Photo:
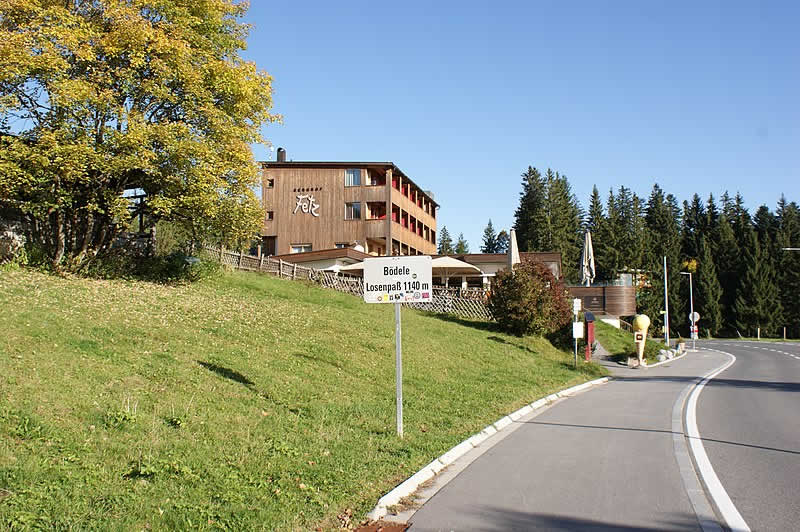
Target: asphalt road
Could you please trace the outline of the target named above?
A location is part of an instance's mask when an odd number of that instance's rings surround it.
[[[686,454],[682,407],[688,391],[697,380],[730,360],[728,356],[714,351],[702,350],[659,367],[642,370],[615,369],[613,382],[555,404],[543,412],[520,420],[512,432],[450,474],[441,475],[423,506],[407,518],[413,532],[433,530],[700,530],[699,516],[714,517],[706,495]],[[728,352],[737,357],[737,362],[709,382],[701,392],[697,405],[697,427],[715,473],[751,530],[800,530],[800,393],[800,344],[760,344],[740,342],[698,342],[698,346]]]
[[[708,457],[725,490],[748,526],[753,530],[787,531],[800,529],[800,343],[732,342],[699,342],[698,346],[713,348],[733,354],[737,359],[736,363],[707,384],[698,401],[697,414],[698,427]]]
[[[698,530],[699,522],[683,481],[674,443],[673,407],[683,393],[697,378],[724,364],[730,358],[720,353],[701,351],[656,368],[641,370],[617,369],[614,380],[605,385],[555,404],[538,415],[520,420],[519,427],[480,456],[443,487],[409,518],[412,532],[432,530],[649,530]],[[682,425],[676,431],[682,441]]]

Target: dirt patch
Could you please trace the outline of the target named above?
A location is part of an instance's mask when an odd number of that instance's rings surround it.
[[[408,529],[410,525],[403,523],[397,523],[382,521],[376,521],[355,529],[356,532],[404,532]]]

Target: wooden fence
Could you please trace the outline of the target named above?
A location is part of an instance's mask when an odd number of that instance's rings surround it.
[[[363,279],[327,271],[318,270],[264,256],[258,257],[210,247],[204,249],[223,264],[239,270],[267,273],[291,280],[308,280],[319,284],[324,287],[359,297],[363,297]],[[489,321],[493,319],[486,303],[488,293],[482,288],[454,288],[434,287],[432,301],[424,303],[403,303],[408,307],[431,312],[449,314],[461,317]]]

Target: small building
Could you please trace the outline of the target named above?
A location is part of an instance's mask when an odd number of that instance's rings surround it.
[[[452,257],[477,267],[480,271],[473,274],[449,276],[447,283],[444,278],[434,279],[435,284],[466,288],[487,288],[491,283],[491,279],[500,271],[508,268],[508,254],[466,254],[456,255]],[[521,261],[529,261],[541,263],[548,267],[556,279],[561,278],[561,252],[520,252]]]
[[[425,191],[391,162],[334,162],[286,161],[286,150],[279,148],[276,162],[262,162],[262,203],[265,213],[262,235],[262,252],[267,255],[281,255],[353,247],[371,255],[413,255],[432,254],[436,252],[436,217],[438,205],[429,191]]]
[[[370,255],[356,249],[350,248],[341,248],[290,254],[278,255],[272,257],[272,258],[315,269],[337,272],[342,267],[358,263],[371,256]]]

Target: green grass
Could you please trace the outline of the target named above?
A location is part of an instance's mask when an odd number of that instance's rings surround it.
[[[0,273],[0,495],[0,529],[170,529],[301,530],[339,527],[337,516],[350,508],[357,522],[386,491],[461,440],[514,409],[554,391],[605,374],[600,366],[582,363],[578,372],[572,370],[571,354],[558,351],[543,339],[506,336],[481,323],[443,318],[407,309],[403,310],[405,439],[395,436],[393,306],[365,304],[358,299],[308,284],[243,273],[227,274],[190,285],[170,286],[140,282],[62,278],[24,270]]]
[[[636,352],[633,334],[614,327],[601,321],[595,321],[595,335],[598,342],[618,361],[625,362],[629,356],[636,356]],[[645,344],[645,358],[648,364],[655,363],[660,350],[665,348],[662,342],[648,338]]]

